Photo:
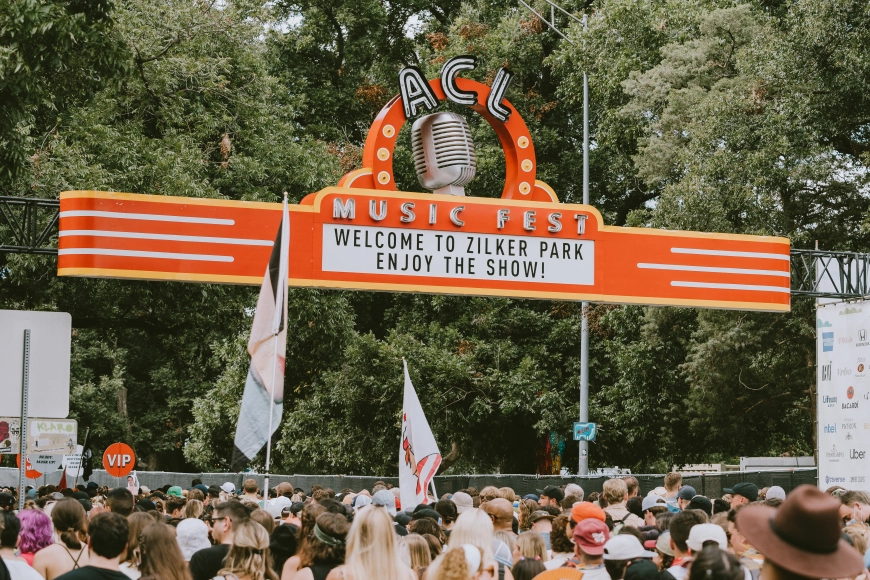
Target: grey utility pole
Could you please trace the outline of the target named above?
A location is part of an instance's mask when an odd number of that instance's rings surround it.
[[[589,419],[589,388],[588,375],[589,359],[588,355],[589,345],[589,337],[587,312],[590,302],[582,301],[581,338],[580,403],[579,421],[586,424]],[[587,74],[584,70],[583,75],[583,204],[589,205],[589,164],[588,85]],[[561,37],[569,43],[574,44],[567,36],[557,29],[555,21],[555,10],[558,10],[582,25],[585,33],[587,26],[587,16],[583,16],[582,20],[571,14],[550,0],[545,0],[550,8],[550,17],[549,21],[523,0],[518,0],[521,4]],[[585,440],[579,440],[579,451],[578,475],[588,475],[588,450],[589,442]]]

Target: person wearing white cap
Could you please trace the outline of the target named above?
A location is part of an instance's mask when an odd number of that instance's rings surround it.
[[[188,518],[179,522],[176,529],[176,538],[185,561],[189,562],[194,553],[210,547],[211,543],[208,538],[209,532],[208,526],[202,520],[194,518]]]
[[[466,511],[474,508],[473,501],[472,497],[468,494],[464,492],[455,492],[450,499],[453,501],[457,508],[457,513],[460,515]]]
[[[690,531],[689,536],[686,543],[690,551],[690,554],[701,551],[707,542],[715,542],[721,550],[728,550],[728,541],[727,536],[723,528],[719,525],[706,523],[693,526]]]
[[[226,482],[219,487],[225,492],[229,494],[235,493],[236,489],[234,484],[231,482]]]
[[[641,558],[652,560],[656,555],[655,553],[646,551],[641,543],[634,535],[628,534],[612,536],[604,545],[604,552],[603,556],[606,569],[611,578],[622,578],[625,572],[625,568],[629,565],[631,561]]]
[[[783,501],[785,500],[786,494],[783,488],[779,486],[771,486],[766,493],[765,500],[777,499]]]
[[[644,519],[645,526],[657,526],[656,517],[657,514],[667,511],[667,505],[664,497],[657,495],[648,495],[642,499],[642,512]],[[662,509],[655,510],[655,507],[658,507]]]

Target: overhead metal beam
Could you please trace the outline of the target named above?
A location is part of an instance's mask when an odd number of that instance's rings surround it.
[[[850,299],[870,297],[870,254],[862,253],[791,249],[791,295],[835,299]]]
[[[56,237],[59,214],[59,200],[0,196],[0,253],[13,253],[57,255]]]

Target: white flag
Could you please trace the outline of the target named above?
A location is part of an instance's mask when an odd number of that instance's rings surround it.
[[[403,510],[411,510],[418,505],[429,503],[427,489],[441,462],[442,458],[408,373],[407,363],[403,359],[404,371],[404,390],[402,428],[399,453],[399,474],[401,506]]]

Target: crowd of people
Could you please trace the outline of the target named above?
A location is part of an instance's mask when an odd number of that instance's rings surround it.
[[[0,580],[480,580],[583,579],[590,580],[725,580],[870,579],[870,493],[834,487],[824,492],[806,484],[787,493],[778,486],[760,489],[752,482],[739,483],[718,498],[707,498],[683,483],[679,473],[669,473],[660,487],[643,492],[634,476],[605,480],[602,492],[586,494],[580,485],[551,486],[520,498],[511,488],[462,489],[414,506],[401,506],[398,489],[380,481],[370,490],[299,489],[282,482],[263,496],[252,478],[238,491],[232,483],[208,486],[195,479],[187,489],[169,485],[157,490],[133,486],[110,489],[91,483],[62,491],[51,485],[28,490],[22,510],[13,490],[0,491]]]

